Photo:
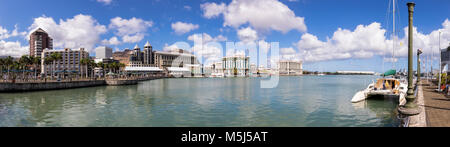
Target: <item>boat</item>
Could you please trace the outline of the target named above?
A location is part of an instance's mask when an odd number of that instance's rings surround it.
[[[407,81],[404,74],[400,73],[402,72],[397,73],[395,69],[395,54],[396,42],[395,38],[396,34],[395,27],[396,27],[395,22],[395,16],[396,10],[395,4],[396,4],[395,0],[392,0],[392,5],[393,11],[392,9],[393,27],[392,36],[393,40],[392,53],[392,70],[389,70],[383,74],[381,74],[382,78],[378,78],[376,82],[373,82],[367,86],[367,88],[363,90],[356,93],[353,97],[351,101],[353,103],[357,103],[365,100],[369,98],[375,97],[392,98],[397,101],[400,105],[404,105],[406,102],[405,98],[407,90]],[[384,62],[383,65],[384,67]]]
[[[367,86],[367,88],[363,90],[356,93],[353,97],[351,101],[352,103],[356,103],[364,101],[367,99],[372,98],[381,98],[379,97],[385,98],[392,99],[399,102],[399,104],[403,104],[406,102],[405,98],[407,90],[407,85],[406,80],[401,79],[400,77],[396,76],[396,70],[390,70],[385,73],[384,73],[382,78],[378,78],[376,82],[373,82]]]

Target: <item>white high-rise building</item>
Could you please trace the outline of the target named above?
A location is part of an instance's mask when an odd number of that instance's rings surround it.
[[[96,58],[99,59],[108,59],[112,58],[112,54],[113,54],[112,48],[104,46],[100,46],[102,47],[97,47],[96,50]]]

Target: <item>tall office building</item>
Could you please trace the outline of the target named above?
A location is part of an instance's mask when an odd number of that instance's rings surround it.
[[[30,56],[37,57],[41,57],[41,55],[44,49],[48,49],[52,50],[53,48],[53,39],[49,36],[47,32],[40,28],[37,29],[37,30],[30,35],[29,46],[30,44],[30,48],[29,54],[30,52]]]

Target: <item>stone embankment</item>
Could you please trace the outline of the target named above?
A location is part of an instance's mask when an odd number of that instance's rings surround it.
[[[105,80],[94,80],[90,81],[82,81],[52,82],[47,82],[27,83],[0,83],[0,92],[22,92],[30,91],[51,90],[62,89],[79,88],[84,87],[101,86],[106,84]]]

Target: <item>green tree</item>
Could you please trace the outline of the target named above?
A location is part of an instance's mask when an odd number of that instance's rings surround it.
[[[39,69],[41,62],[41,57],[35,57],[31,56],[28,58],[30,58],[34,71],[34,78],[38,77],[37,76],[37,70]]]
[[[101,68],[104,74],[105,69],[104,68],[105,64],[103,62],[99,62],[98,64],[97,62],[97,67]],[[104,75],[103,73],[102,78]]]
[[[124,63],[120,63],[118,64],[119,68],[119,75],[122,71],[123,73],[123,71],[126,66]]]
[[[92,65],[90,64],[91,60],[88,58],[84,58],[80,61],[81,63],[85,68],[86,78],[88,78],[88,66]]]
[[[25,73],[27,69],[27,66],[32,64],[32,62],[29,56],[27,55],[23,55],[19,60],[19,61],[23,75],[22,75],[24,79],[25,77]]]
[[[0,78],[3,78],[3,71],[5,64],[4,60],[5,61],[3,58],[0,58]]]
[[[52,78],[53,80],[55,65],[56,65],[56,61],[58,61],[62,59],[62,55],[59,53],[53,53],[49,56],[51,57],[53,62],[53,65],[52,70],[53,68],[52,73]]]
[[[8,56],[8,57],[4,59],[4,64],[7,68],[7,72],[8,80],[10,77],[10,71],[13,66],[13,62],[14,64],[13,59],[11,56]]]
[[[44,59],[44,63],[46,66],[47,68],[48,66],[49,65],[54,62],[52,61],[55,60],[51,57],[45,57]],[[50,67],[51,73],[53,73],[53,67],[52,66]],[[44,74],[47,75],[47,72]]]

